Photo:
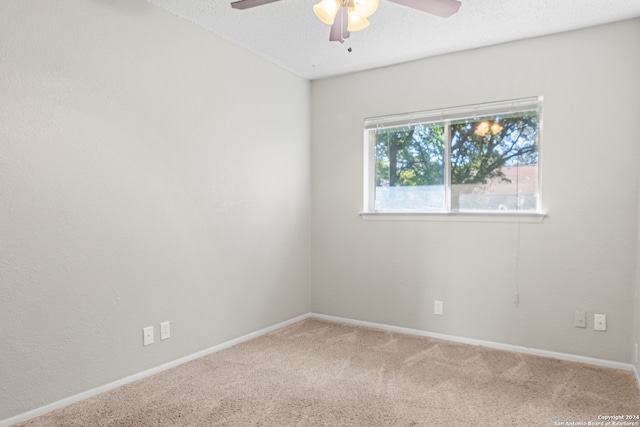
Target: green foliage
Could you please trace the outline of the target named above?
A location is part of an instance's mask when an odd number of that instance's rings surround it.
[[[507,182],[502,167],[537,163],[537,115],[534,111],[511,117],[490,117],[491,123],[499,124],[500,130],[495,133],[489,131],[484,135],[477,135],[476,130],[482,121],[467,120],[452,124],[451,129],[451,172],[452,184],[485,184],[490,180],[497,178]]]
[[[501,168],[507,166],[537,164],[537,142],[538,120],[536,111],[522,113],[457,121],[450,124],[451,152],[451,176],[452,184],[484,184],[493,179],[507,180]],[[421,124],[382,130],[376,133],[376,186],[444,185],[445,128],[443,122],[427,125]],[[483,122],[499,125],[483,134],[477,132],[478,126]]]
[[[433,126],[415,125],[417,126],[390,129],[377,133],[376,152],[376,186],[385,185],[394,186],[399,185],[406,186],[444,184],[444,129],[441,125]]]

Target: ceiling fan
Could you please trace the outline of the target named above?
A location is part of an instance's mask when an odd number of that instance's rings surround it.
[[[370,25],[368,19],[377,9],[379,0],[322,0],[313,7],[314,12],[319,19],[326,24],[331,25],[330,36],[329,40],[342,42],[350,36],[350,32],[362,30]],[[456,13],[461,5],[460,1],[454,0],[388,0],[388,1],[422,11],[441,17],[446,18]],[[280,0],[238,0],[231,3],[232,7],[236,9],[246,9],[274,2]]]

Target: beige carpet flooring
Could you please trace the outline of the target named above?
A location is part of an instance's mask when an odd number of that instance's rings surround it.
[[[599,422],[599,416],[640,414],[640,393],[631,372],[545,358],[313,319],[306,320],[28,421],[20,426],[39,426],[553,426],[570,423]]]

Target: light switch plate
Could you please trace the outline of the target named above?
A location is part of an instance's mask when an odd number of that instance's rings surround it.
[[[143,345],[146,346],[154,343],[154,333],[153,326],[149,326],[151,327],[147,327],[143,328]]]
[[[574,326],[578,328],[586,328],[586,311],[576,310],[574,316]]]

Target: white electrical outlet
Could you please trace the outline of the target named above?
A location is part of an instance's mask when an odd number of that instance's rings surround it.
[[[443,315],[443,302],[441,301],[436,301],[438,300],[434,301],[434,313],[437,315]]]
[[[143,345],[146,346],[154,343],[154,331],[153,326],[149,326],[151,327],[147,327],[143,328]]]
[[[574,326],[578,328],[586,328],[586,312],[584,311],[576,310],[574,314]]]
[[[168,321],[160,323],[161,340],[164,340],[170,338],[170,323],[171,322]]]
[[[594,314],[594,330],[599,331],[606,331],[606,315],[602,314]]]

